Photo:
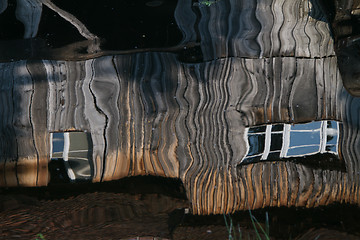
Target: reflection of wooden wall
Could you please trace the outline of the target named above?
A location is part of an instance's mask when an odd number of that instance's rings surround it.
[[[351,192],[357,181],[348,181],[355,178],[351,174],[328,170],[317,170],[294,163],[262,163],[239,167],[239,163],[246,153],[244,127],[273,122],[302,122],[325,119],[347,120],[356,107],[356,101],[343,90],[334,58],[311,59],[293,58],[248,59],[230,58],[195,64],[183,64],[178,62],[173,54],[162,53],[139,54],[111,56],[80,62],[53,61],[21,62],[1,65],[12,66],[14,73],[29,68],[21,76],[28,81],[10,91],[12,83],[5,89],[5,78],[1,79],[3,86],[2,96],[18,93],[27,86],[31,95],[47,87],[45,95],[50,96],[45,107],[36,115],[17,108],[12,115],[19,117],[21,112],[22,121],[38,122],[47,132],[73,130],[90,131],[94,147],[94,182],[118,179],[126,176],[153,175],[182,179],[196,213],[228,212],[237,209],[257,208],[268,205],[288,205],[309,206],[343,199],[336,192],[341,188],[353,202],[356,192]],[[356,158],[349,155],[356,153],[357,139],[348,144],[346,136],[343,144],[347,166],[357,169]],[[7,158],[12,152],[3,147],[5,167],[14,158]],[[358,125],[356,117],[352,117],[351,124],[344,124],[344,131]],[[28,106],[35,97],[21,98],[21,106]],[[30,153],[25,144],[19,146],[11,135],[8,139],[15,141],[14,146]],[[27,185],[37,185],[34,171],[32,181],[26,181]],[[331,196],[322,202],[315,199],[325,194]],[[6,181],[2,185],[14,186],[18,183]],[[26,129],[30,133],[35,132],[30,124]],[[26,135],[29,143],[33,143],[31,135]],[[35,153],[46,155],[46,149]],[[47,139],[43,138],[41,143],[48,144]],[[283,185],[290,191],[281,191]],[[6,126],[12,126],[10,120]],[[2,141],[3,146],[8,142]]]
[[[84,62],[45,62],[48,73],[52,74],[49,79],[50,87],[49,131],[78,130],[87,130],[91,132],[94,149],[93,155],[95,170],[94,181],[119,179],[124,176],[149,174],[170,177],[178,177],[178,161],[176,160],[175,149],[178,141],[175,135],[175,123],[178,111],[175,95],[179,66],[174,55],[166,54],[142,54],[126,56],[110,56]]]
[[[359,142],[356,138],[359,126],[358,113],[358,100],[352,97],[343,89],[328,27],[313,0],[314,16],[305,11],[308,1],[295,1],[293,6],[284,1],[277,0],[267,4],[265,0],[252,4],[246,1],[239,5],[234,1],[222,0],[210,7],[200,8],[200,21],[194,20],[196,16],[190,1],[180,1],[176,13],[178,23],[185,36],[184,41],[197,41],[195,23],[199,22],[201,46],[205,62],[190,64],[180,62],[175,54],[154,52],[109,56],[77,62],[65,61],[24,61],[0,64],[2,75],[0,79],[1,91],[0,113],[2,121],[0,128],[1,186],[27,185],[32,186],[46,185],[48,177],[45,165],[49,152],[48,133],[54,131],[67,131],[78,130],[91,132],[93,145],[94,182],[114,180],[128,176],[151,175],[182,179],[195,213],[204,214],[230,212],[236,210],[269,206],[314,206],[335,202],[345,202],[358,203]],[[313,168],[289,162],[259,163],[243,166],[238,165],[246,153],[244,127],[276,122],[297,123],[323,119],[332,119],[344,122],[343,139],[340,148],[347,168],[346,172]],[[253,28],[245,28],[246,21]]]
[[[0,112],[2,124],[0,125],[1,137],[2,135],[1,144],[0,169],[1,173],[0,182],[1,186],[39,186],[46,185],[48,181],[48,173],[47,166],[49,159],[49,146],[46,122],[47,96],[47,79],[34,73],[45,67],[41,64],[22,61],[20,62],[1,64],[1,75],[0,79],[1,85],[1,90],[0,94],[1,98],[0,104],[1,108]]]
[[[129,175],[153,174],[162,176],[179,177],[179,156],[181,165],[188,159],[200,160],[210,158],[220,158],[234,167],[245,153],[241,146],[243,142],[242,132],[244,127],[271,122],[301,122],[325,119],[340,119],[335,104],[342,87],[338,79],[338,75],[335,58],[313,59],[279,58],[267,59],[242,59],[232,58],[197,64],[181,64],[170,54],[153,53],[125,56],[105,57],[83,62],[45,62],[49,81],[49,131],[87,130],[92,133],[94,148],[95,179],[99,181],[102,174],[105,180],[117,179]],[[201,148],[212,149],[212,146],[226,152],[208,156],[202,153]],[[103,162],[104,153],[111,160]],[[186,167],[198,164],[186,163]],[[234,160],[231,153],[236,152]]]
[[[349,106],[343,99],[349,96],[342,87],[335,58],[311,59],[289,58],[253,59],[224,59],[185,67],[185,82],[180,85],[186,87],[177,98],[184,106],[184,121],[181,129],[186,129],[184,135],[188,138],[180,148],[185,157],[180,158],[180,175],[187,190],[195,212],[204,214],[230,212],[240,209],[257,208],[267,206],[315,206],[336,201],[357,202],[358,192],[353,189],[359,183],[347,180],[354,172],[348,170],[349,173],[313,168],[293,163],[262,163],[240,166],[238,164],[245,154],[244,126],[250,126],[278,122],[303,122],[324,119],[344,120],[344,112]],[[358,158],[347,158],[345,163],[356,162]],[[359,144],[354,142],[356,148]]]
[[[204,6],[200,7],[191,6],[193,1],[189,0],[179,0],[175,14],[177,23],[184,35],[183,43],[195,41],[200,42],[204,60],[209,60],[226,57],[246,57],[251,58],[268,57],[293,56],[310,58],[319,57],[330,56],[334,55],[333,40],[331,36],[325,13],[320,4],[320,0],[295,0],[291,1],[281,0],[220,0],[208,7]]]

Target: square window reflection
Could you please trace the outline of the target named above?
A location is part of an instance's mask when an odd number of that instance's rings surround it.
[[[81,132],[59,132],[55,133],[51,133],[51,146],[52,150],[51,155],[51,160],[50,165],[55,166],[54,172],[51,173],[51,178],[60,179],[64,180],[67,178],[72,181],[81,180],[90,180],[92,171],[92,144],[91,137],[89,133]]]

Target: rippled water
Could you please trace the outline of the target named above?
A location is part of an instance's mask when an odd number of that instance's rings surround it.
[[[26,0],[10,1],[0,0],[0,239],[238,239],[241,232],[241,239],[358,239],[360,166],[359,118],[360,100],[359,69],[359,4],[337,1],[332,5],[319,0],[273,1],[262,0],[172,1],[111,1]]]

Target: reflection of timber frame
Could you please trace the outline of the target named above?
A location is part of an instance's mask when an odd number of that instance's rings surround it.
[[[247,137],[247,155],[242,161],[242,163],[249,163],[267,160],[275,160],[287,158],[298,157],[327,153],[338,155],[339,135],[339,127],[340,123],[335,121],[317,121],[303,124],[272,124],[247,128],[245,136]]]
[[[64,180],[68,179],[68,180],[72,181],[91,180],[93,171],[92,156],[92,147],[93,149],[90,133],[84,132],[58,132],[50,134],[51,146],[51,154],[50,156],[52,165],[56,166],[55,171],[52,175],[56,174],[58,176],[52,176],[52,178],[60,178]]]

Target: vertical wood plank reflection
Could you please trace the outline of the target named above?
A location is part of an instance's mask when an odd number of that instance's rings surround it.
[[[287,162],[265,163],[255,165],[237,166],[247,152],[242,146],[246,146],[245,127],[274,122],[292,122],[320,120],[324,117],[346,121],[343,127],[342,146],[350,149],[341,153],[349,169],[358,169],[358,140],[353,133],[358,131],[359,120],[356,114],[359,103],[343,90],[337,71],[335,59],[303,59],[290,57],[263,59],[244,59],[234,58],[222,59],[196,64],[180,64],[173,54],[147,53],[119,56],[111,56],[79,62],[50,61],[38,62],[19,62],[6,65],[10,72],[3,71],[2,83],[3,125],[1,129],[3,135],[10,134],[5,131],[14,131],[17,141],[22,143],[2,156],[3,185],[36,185],[47,180],[46,174],[37,176],[41,164],[33,168],[22,168],[23,160],[17,162],[12,160],[26,155],[20,151],[33,152],[33,160],[26,162],[45,162],[48,141],[43,132],[75,130],[90,131],[93,144],[93,182],[106,181],[133,175],[151,175],[181,178],[193,205],[194,212],[204,214],[230,212],[235,210],[271,206],[315,206],[336,201],[354,202],[358,198],[356,174],[332,171],[321,172],[302,165]],[[300,105],[305,92],[310,95],[312,105],[307,107],[307,115],[297,112],[296,105]],[[26,179],[22,169],[27,169],[36,178]],[[21,135],[35,134],[27,144]],[[13,97],[22,99],[17,103],[13,103]],[[42,101],[44,96],[49,96],[48,102]],[[5,78],[14,79],[4,83]],[[14,125],[13,129],[4,127]],[[2,148],[8,143],[2,142]],[[16,163],[20,167],[17,173]]]
[[[114,172],[117,161],[118,144],[119,140],[118,139],[119,111],[117,103],[119,95],[119,83],[115,69],[113,65],[113,59],[112,55],[107,57],[104,57],[92,62],[92,78],[89,87],[92,94],[96,110],[102,117],[105,121],[105,123],[102,135],[104,137],[105,151],[103,157],[103,166],[98,169],[103,169],[101,173],[102,175],[101,180],[107,181],[113,179]]]
[[[7,70],[2,71],[3,75],[1,76],[2,84],[2,90],[1,95],[4,101],[7,106],[0,109],[5,120],[9,120],[2,124],[2,135],[7,137],[3,140],[12,145],[8,147],[2,144],[2,175],[5,179],[4,186],[43,186],[48,184],[48,175],[47,164],[49,159],[48,140],[46,117],[47,102],[43,100],[46,99],[47,83],[46,74],[41,70],[42,66],[41,61],[31,65],[30,69],[26,60],[13,63],[4,63],[4,66]],[[7,134],[10,130],[13,134]],[[43,81],[40,83],[36,82]]]
[[[38,170],[38,156],[35,142],[34,127],[33,122],[30,118],[33,104],[34,90],[33,79],[27,67],[27,61],[21,61],[14,64],[12,71],[13,76],[7,79],[13,79],[13,101],[14,107],[13,124],[15,132],[14,136],[9,136],[9,139],[15,139],[14,147],[17,148],[15,161],[16,158],[16,163],[14,167],[16,176],[17,182],[7,182],[8,186],[37,186]],[[8,171],[5,175],[8,176]]]
[[[178,3],[175,13],[175,17],[179,27],[184,34],[183,43],[199,41],[205,61],[221,58],[234,57],[256,58],[290,56],[312,58],[326,57],[335,55],[334,48],[334,42],[330,33],[327,16],[322,8],[319,0],[296,0],[292,1],[278,0],[271,1],[267,0],[250,1],[244,0],[225,0],[219,1],[207,7],[203,7],[193,6],[191,0],[183,0]],[[188,20],[187,16],[191,16]]]
[[[15,138],[16,130],[13,124],[14,118],[14,105],[13,101],[14,95],[14,86],[13,88],[14,80],[13,72],[15,63],[7,64],[5,63],[0,65],[1,67],[1,99],[0,103],[1,109],[0,113],[1,129],[1,133],[3,137],[1,144],[2,155],[1,158],[1,181],[4,185],[2,186],[16,186],[18,183],[16,175],[16,169],[17,147],[16,136]]]
[[[106,147],[106,138],[104,134],[106,130],[107,122],[106,116],[104,114],[97,105],[96,97],[94,94],[91,86],[94,79],[94,61],[97,61],[92,59],[85,62],[85,70],[86,74],[84,79],[84,83],[82,86],[82,90],[85,97],[84,104],[85,104],[84,113],[85,117],[89,123],[93,146],[92,151],[93,149],[92,159],[94,168],[93,177],[93,181],[97,182],[101,181],[104,168],[104,162]]]
[[[36,186],[46,186],[49,180],[48,169],[48,164],[50,156],[49,135],[47,129],[47,94],[48,84],[46,70],[44,66],[42,61],[28,61],[27,67],[32,79],[34,92],[32,98],[31,106],[30,111],[31,118],[32,131],[34,138],[34,143],[36,151],[37,158],[36,167]],[[19,175],[21,174],[19,165],[17,169],[18,170],[19,184],[21,184]],[[25,180],[23,184],[27,183]]]

